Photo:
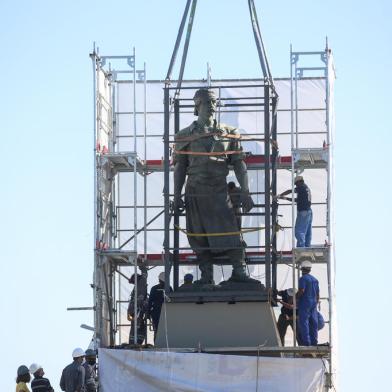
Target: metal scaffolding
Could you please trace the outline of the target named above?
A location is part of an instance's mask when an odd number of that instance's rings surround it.
[[[247,134],[249,141],[262,147],[262,153],[250,153],[244,158],[249,171],[263,178],[263,190],[250,189],[256,203],[256,211],[242,216],[263,217],[263,227],[259,221],[257,229],[263,228],[263,235],[246,247],[246,265],[261,266],[264,270],[263,282],[266,288],[266,295],[263,301],[272,301],[272,293],[278,288],[283,269],[291,268],[292,288],[298,287],[299,264],[304,258],[311,259],[320,274],[326,275],[327,292],[322,298],[324,314],[328,313],[328,347],[298,348],[293,337],[293,347],[269,347],[257,350],[297,356],[307,353],[319,354],[328,360],[328,375],[334,374],[334,280],[333,193],[333,92],[331,88],[334,76],[332,57],[329,47],[319,52],[290,52],[291,75],[289,79],[272,79],[261,36],[253,1],[248,2],[263,77],[258,79],[212,80],[209,70],[207,80],[182,80],[197,0],[188,0],[167,75],[165,81],[147,81],[145,64],[139,71],[136,66],[135,49],[131,54],[122,56],[101,56],[95,47],[91,55],[94,79],[94,191],[94,338],[98,347],[120,346],[128,338],[123,331],[130,328],[123,307],[128,304],[129,287],[128,280],[130,273],[137,274],[140,265],[150,268],[164,267],[167,295],[172,280],[175,292],[180,284],[180,266],[198,265],[198,260],[190,247],[181,242],[180,221],[184,219],[184,214],[175,213],[172,208],[172,146],[175,134],[181,129],[184,115],[189,117],[193,104],[190,98],[198,88],[207,87],[217,91],[218,103],[217,121],[226,112],[255,113],[261,121]],[[295,203],[278,203],[276,196],[284,173],[289,173],[293,192],[295,175],[304,172],[325,172],[325,199],[311,204],[325,209],[325,220],[313,227],[325,241],[308,248],[296,248],[294,231],[296,214]],[[324,83],[324,106],[316,108],[301,106],[301,83],[312,78]],[[178,81],[170,79],[189,10],[191,11]],[[303,116],[316,110],[323,114],[324,130],[315,132],[302,127]],[[154,94],[163,88],[163,110],[152,110],[147,107],[148,88],[154,87]],[[286,83],[290,90],[290,108],[278,108],[278,89]],[[154,203],[149,202],[149,194],[160,192],[154,182],[154,175],[159,175],[163,186],[161,201]],[[291,234],[291,243],[279,250],[278,242],[282,228]],[[151,156],[149,151],[152,140],[161,142],[163,156]],[[282,157],[279,147],[285,137],[290,137],[290,151]],[[152,235],[159,236],[161,248],[155,252],[149,251]],[[279,129],[280,118],[288,113],[290,117],[290,130]],[[153,130],[148,121],[150,115],[159,117],[158,125],[163,128]],[[312,134],[318,139],[314,146],[306,144]],[[279,225],[283,215],[290,220],[292,224]],[[226,95],[229,88],[234,92],[241,88],[242,94]],[[134,317],[134,341],[137,341],[137,321]],[[228,264],[228,259],[216,259],[218,265]],[[134,314],[137,314],[137,295],[134,295]],[[321,64],[307,65],[317,57]],[[135,279],[135,294],[139,290]],[[332,387],[331,375],[328,387]],[[121,132],[125,127],[129,133]],[[300,62],[305,58],[305,66]],[[294,311],[294,331],[296,326]]]
[[[333,94],[333,84],[335,77],[335,73],[332,54],[327,41],[325,51],[301,52],[290,50],[291,75],[290,79],[291,129],[291,174],[292,194],[294,195],[294,179],[296,175],[313,171],[326,173],[325,181],[323,185],[325,200],[316,204],[325,206],[325,212],[324,223],[317,227],[324,232],[324,243],[316,244],[308,248],[295,247],[295,233],[292,229],[292,265],[296,267],[292,269],[292,285],[294,289],[298,286],[299,274],[299,266],[302,260],[311,260],[314,265],[326,266],[326,269],[320,271],[328,285],[326,295],[319,300],[327,303],[328,321],[328,356],[327,387],[332,389],[336,371],[334,360],[337,354],[334,346],[336,325],[334,310],[335,282],[335,269],[333,221],[333,179],[334,175],[333,167],[334,127]],[[317,136],[322,138],[322,142],[319,147],[311,147],[299,139],[304,128],[300,118],[300,82],[310,76],[314,78],[320,78],[324,83],[324,107],[320,108],[324,113],[322,120],[325,126],[323,132],[318,132]],[[291,203],[291,212],[292,226],[294,229],[296,216],[296,205],[293,197]],[[296,333],[296,315],[294,311],[294,337]],[[307,131],[307,135],[311,136],[312,132]],[[294,297],[294,307],[296,307],[295,295]]]
[[[276,273],[277,255],[273,250],[276,246],[276,236],[271,235],[273,229],[277,223],[277,203],[272,203],[272,198],[276,193],[277,162],[278,154],[276,146],[276,133],[277,97],[272,86],[267,82],[260,81],[256,84],[247,85],[245,81],[234,84],[221,84],[217,81],[211,81],[210,89],[215,90],[219,99],[217,118],[220,118],[220,107],[229,108],[237,111],[248,110],[259,111],[263,113],[263,126],[253,132],[252,136],[248,136],[247,142],[262,142],[265,154],[256,156],[248,157],[248,170],[264,171],[264,184],[263,201],[259,200],[261,195],[256,192],[250,192],[256,199],[257,212],[242,213],[241,216],[263,216],[265,220],[264,230],[264,245],[246,246],[248,251],[247,262],[251,264],[265,264],[265,285],[267,289],[276,288]],[[165,271],[168,271],[168,277],[166,281],[170,283],[170,272],[173,266],[173,275],[174,291],[179,287],[179,280],[180,251],[188,250],[188,262],[198,262],[190,247],[183,248],[179,246],[179,216],[185,216],[184,212],[180,214],[171,209],[170,173],[171,160],[170,151],[170,146],[174,141],[170,131],[170,102],[173,102],[174,111],[173,116],[175,135],[180,129],[181,110],[193,108],[193,101],[189,98],[181,98],[178,93],[181,89],[185,89],[193,93],[198,89],[206,86],[203,84],[190,87],[182,87],[179,91],[178,87],[165,86],[164,92],[165,96],[165,113],[169,113],[167,123],[165,120],[165,131],[164,138],[165,152],[163,166],[165,177],[164,185],[165,217],[164,251],[165,259]],[[262,94],[258,96],[241,97],[237,96],[229,98],[223,96],[222,89],[225,88],[237,89],[258,88]],[[228,260],[221,257],[217,260],[217,264],[227,264]],[[166,293],[169,294],[169,285],[166,285]],[[174,91],[172,98],[169,94]],[[259,164],[253,164],[249,162],[252,161]]]
[[[121,280],[128,277],[121,270],[133,268],[133,273],[137,273],[137,261],[138,252],[137,245],[138,227],[137,204],[138,198],[137,177],[138,165],[140,161],[136,152],[137,148],[136,101],[136,82],[142,82],[144,86],[144,107],[146,102],[145,88],[146,84],[146,66],[140,70],[136,69],[135,48],[133,54],[121,56],[101,56],[95,46],[93,52],[90,56],[93,64],[94,108],[94,247],[94,280],[93,287],[94,291],[95,329],[95,339],[97,346],[115,346],[116,342],[116,334],[121,323],[121,309],[119,305],[123,302],[119,293]],[[125,81],[132,83],[133,111],[133,146],[127,151],[119,149],[118,120],[118,109],[119,99],[117,94],[118,84]],[[134,212],[133,227],[133,249],[122,250],[124,244],[119,243],[117,225],[120,219],[119,208],[132,208]],[[121,173],[133,173],[133,203],[126,206],[121,206],[120,195]],[[111,62],[121,62],[127,65],[127,69],[113,69]],[[138,319],[134,318],[135,328],[135,342],[137,332],[136,323]],[[137,279],[135,279],[135,293],[137,293]],[[137,298],[135,294],[135,308],[137,308]],[[146,145],[146,137],[143,144]]]
[[[172,165],[170,151],[175,132],[180,129],[183,116],[191,116],[191,95],[196,88],[206,86],[207,81],[183,81],[184,96],[174,98],[174,87],[168,87],[169,102],[173,102],[173,111],[169,119],[168,160],[149,154],[152,139],[162,144],[162,134],[145,125],[147,116],[158,116],[163,119],[164,112],[146,108],[146,89],[151,88],[159,93],[166,82],[124,79],[124,74],[114,70],[102,71],[102,63],[97,53],[93,56],[96,79],[106,79],[110,87],[109,107],[101,92],[96,92],[97,119],[96,132],[94,140],[95,150],[95,230],[96,234],[94,283],[95,333],[99,345],[104,347],[123,343],[130,326],[124,318],[124,305],[128,304],[129,284],[122,274],[128,277],[139,265],[144,264],[151,268],[168,265],[169,275],[175,290],[180,280],[179,267],[197,265],[197,260],[191,249],[179,241],[178,223],[177,218],[170,209]],[[217,116],[224,115],[224,111],[240,113],[254,112],[258,116],[260,126],[246,135],[258,141],[263,151],[259,154],[251,153],[245,158],[250,173],[261,173],[264,183],[264,189],[251,189],[258,207],[256,214],[264,219],[264,226],[270,228],[270,234],[266,237],[266,231],[246,250],[246,261],[248,265],[259,265],[265,268],[266,276],[261,280],[267,287],[278,288],[282,283],[282,269],[297,265],[304,255],[311,258],[316,266],[328,265],[329,293],[321,300],[329,303],[329,322],[333,308],[333,278],[332,261],[328,261],[333,252],[333,240],[331,230],[331,218],[325,215],[325,222],[314,226],[314,230],[324,231],[328,247],[323,243],[308,249],[279,247],[281,233],[279,220],[285,218],[293,223],[281,225],[291,236],[294,245],[295,208],[289,203],[277,205],[273,197],[286,172],[291,176],[302,170],[313,172],[328,172],[328,180],[331,184],[328,189],[328,199],[315,201],[313,205],[321,207],[328,204],[328,216],[332,210],[332,143],[331,128],[318,137],[321,147],[307,146],[300,138],[305,137],[300,118],[306,113],[313,113],[317,108],[296,107],[294,99],[291,108],[276,109],[277,120],[271,121],[274,106],[273,95],[270,99],[269,111],[265,111],[264,96],[271,95],[271,89],[265,86],[264,80],[211,80],[209,87],[216,90],[220,100]],[[293,79],[276,79],[277,86],[291,85],[291,96],[296,97],[295,86],[309,79],[293,70]],[[234,91],[241,88],[243,93],[247,88],[258,89],[260,95],[250,94],[246,97],[237,95],[225,96],[224,87],[232,86]],[[290,155],[282,155],[274,146],[273,139],[280,145],[285,137],[294,140]],[[163,185],[166,205],[161,202],[151,204],[146,195],[157,192],[156,183]],[[294,119],[292,130],[279,129],[280,118],[288,113]],[[284,354],[293,353],[300,355],[307,350],[302,347],[275,348]],[[161,251],[150,252],[151,235],[161,238]],[[107,146],[97,143],[98,128],[110,135]],[[141,106],[135,110],[132,97],[134,85],[141,96]],[[125,86],[131,106],[125,109],[120,101],[124,99],[120,90]],[[118,131],[124,116],[129,124],[127,137]],[[111,115],[111,128],[101,122],[105,112]],[[134,113],[141,117],[138,132],[134,132]],[[297,286],[298,272],[296,268],[290,268],[293,272],[293,287]],[[317,351],[330,358],[330,349],[325,347]],[[319,109],[326,116],[331,117],[325,106]],[[269,122],[270,138],[263,131]],[[264,174],[267,169],[271,173],[267,184]],[[324,76],[313,76],[315,81],[326,80]],[[264,152],[269,141],[270,159]],[[301,102],[301,91],[297,89],[297,103]],[[168,224],[162,219],[166,212],[168,216]],[[125,200],[123,193],[134,196]],[[332,338],[332,323],[330,323],[330,342]],[[135,148],[135,139],[142,141]],[[221,260],[216,263],[226,264],[227,260]],[[114,80],[116,74],[123,78]],[[104,110],[104,105],[113,109]],[[296,114],[299,120],[295,123]]]

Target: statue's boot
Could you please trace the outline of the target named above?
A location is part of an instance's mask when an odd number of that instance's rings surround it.
[[[261,283],[257,280],[249,277],[246,273],[246,265],[244,260],[245,256],[243,250],[231,250],[227,252],[227,253],[233,267],[232,276],[228,280],[233,282],[248,283]]]
[[[201,274],[201,278],[193,282],[197,285],[210,284],[214,285],[215,283],[213,279],[213,265],[211,261],[211,256],[208,252],[204,252],[200,254],[197,254],[199,262],[199,267]]]

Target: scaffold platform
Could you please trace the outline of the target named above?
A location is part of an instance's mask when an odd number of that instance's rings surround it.
[[[292,154],[294,162],[294,167],[298,169],[308,169],[312,168],[317,169],[326,169],[328,166],[328,148],[299,148],[293,150]]]
[[[159,159],[141,160],[135,152],[122,152],[120,153],[112,153],[103,155],[103,159],[106,159],[110,164],[112,168],[113,174],[121,172],[134,172],[134,163],[136,160],[136,171],[140,174],[150,174],[156,172],[164,172],[164,159]],[[326,153],[325,149],[301,149],[293,152],[293,157],[289,156],[278,156],[276,160],[276,168],[291,170],[294,157],[294,169],[318,169],[327,167],[327,161],[325,157]],[[244,159],[248,170],[261,170],[265,169],[265,165],[266,159],[264,155],[256,154],[250,154]],[[169,171],[173,171],[173,165],[170,161]],[[270,160],[272,164],[272,157]]]

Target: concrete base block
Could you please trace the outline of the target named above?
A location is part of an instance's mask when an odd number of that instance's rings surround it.
[[[268,302],[241,302],[229,303],[225,302],[185,303],[174,302],[163,304],[155,345],[159,348],[166,348],[168,343],[169,348],[188,348],[247,347],[255,347],[260,345],[269,347],[281,345],[276,325],[275,315],[271,306]]]

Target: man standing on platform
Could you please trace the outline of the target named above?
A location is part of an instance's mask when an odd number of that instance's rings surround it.
[[[234,210],[229,205],[226,177],[229,173],[229,167],[232,167],[241,188],[241,199],[244,212],[250,211],[254,205],[249,193],[247,169],[244,159],[244,155],[240,142],[240,136],[235,128],[218,124],[214,118],[214,114],[216,110],[216,98],[214,92],[208,89],[198,89],[194,95],[195,113],[198,117],[191,125],[178,132],[175,137],[174,165],[174,205],[176,212],[184,206],[180,195],[186,178],[185,199],[186,221],[188,241],[197,256],[201,273],[201,279],[195,284],[214,284],[213,275],[213,263],[215,255],[226,255],[233,267],[232,275],[229,281],[240,282],[255,282],[246,275],[245,265],[245,254]]]
[[[293,297],[295,294],[293,287],[288,289],[279,291],[276,293],[283,298],[277,301],[282,304],[281,312],[278,319],[277,325],[282,345],[285,346],[285,337],[287,329],[290,325],[294,333],[293,320],[293,314],[294,310],[293,301]],[[297,336],[298,334],[298,327],[297,329]]]
[[[295,181],[294,179],[295,187],[294,191],[297,195],[295,201],[297,205],[297,216],[295,226],[295,236],[297,240],[297,247],[311,247],[312,231],[312,220],[311,197],[311,192],[308,186],[306,185],[302,176],[296,176]],[[283,198],[288,194],[292,193],[292,189],[290,189],[277,196],[277,198]],[[292,201],[292,198],[284,198],[287,200]]]
[[[82,364],[85,357],[85,353],[83,349],[79,348],[75,348],[72,354],[73,362],[64,368],[62,374],[60,381],[60,386],[62,391],[69,392],[85,392],[85,370]]]
[[[147,304],[147,268],[143,266],[140,267],[142,274],[137,274],[137,304],[136,315],[135,312],[135,289],[133,289],[130,298],[127,313],[127,317],[131,324],[130,332],[129,337],[129,344],[142,344],[146,337],[147,329],[145,315]],[[129,284],[135,284],[135,274],[133,274],[129,280]],[[135,323],[134,318],[136,317],[137,334],[137,338],[135,343]]]
[[[98,387],[98,385],[96,373],[96,361],[97,353],[96,351],[91,349],[87,349],[85,353],[86,353],[86,360],[84,364],[83,365],[85,369],[85,388],[86,392],[96,392]]]
[[[301,269],[302,275],[299,281],[297,296],[298,308],[298,316],[299,334],[301,345],[308,346],[316,346],[318,342],[318,316],[317,307],[319,300],[319,281],[313,276],[310,273],[313,264],[309,261],[303,261],[301,264]]]
[[[165,272],[161,272],[158,277],[159,283],[151,288],[151,289],[148,301],[147,312],[148,317],[150,317],[152,321],[154,332],[154,339],[155,339],[158,328],[161,311],[164,300],[165,282]],[[172,288],[170,286],[169,290],[172,292]]]

